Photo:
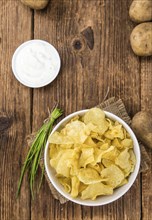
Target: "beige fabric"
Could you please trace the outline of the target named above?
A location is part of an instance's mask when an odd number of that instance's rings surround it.
[[[113,113],[118,116],[122,119],[128,124],[131,125],[131,120],[127,113],[124,105],[121,99],[117,100],[116,101],[115,97],[113,97],[105,101],[97,106],[98,107],[106,111]],[[149,169],[150,165],[150,159],[145,148],[142,144],[140,144],[141,150],[141,165],[140,172],[143,172]],[[48,183],[52,194],[55,199],[59,200],[61,204],[65,203],[69,200],[66,199],[58,193],[51,183],[45,171],[45,177]],[[41,166],[42,168],[43,164],[43,157],[41,163],[40,167]]]

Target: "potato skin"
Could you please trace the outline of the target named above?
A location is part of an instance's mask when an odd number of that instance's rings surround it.
[[[147,21],[151,21],[152,19],[152,0],[134,0],[131,5],[129,11],[129,15],[132,21],[139,23],[141,23]]]
[[[149,112],[143,111],[138,112],[133,118],[132,121],[132,128],[136,135],[139,140],[148,147],[152,149],[152,116]]]
[[[31,8],[34,9],[38,10],[43,9],[46,7],[49,1],[50,0],[21,0],[22,3]]]
[[[147,23],[142,23],[136,26],[133,30],[131,34],[130,39],[131,46],[135,54],[139,56],[151,56],[152,54],[152,22],[145,22]]]

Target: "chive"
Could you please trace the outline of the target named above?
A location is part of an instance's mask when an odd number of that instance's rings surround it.
[[[19,196],[23,179],[24,175],[27,170],[29,171],[29,181],[32,198],[34,198],[34,194],[33,191],[35,180],[37,173],[38,168],[42,154],[44,150],[49,135],[52,130],[54,122],[58,118],[62,115],[62,110],[58,109],[60,108],[55,107],[53,111],[50,113],[49,118],[42,126],[37,133],[35,138],[31,146],[25,159],[24,163],[22,167],[20,176],[18,184],[17,193],[17,197]],[[39,186],[40,189],[40,185],[41,186],[44,173],[44,168],[43,166]]]

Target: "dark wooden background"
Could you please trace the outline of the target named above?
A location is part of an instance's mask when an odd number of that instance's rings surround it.
[[[108,88],[110,89],[108,97],[114,96],[121,97],[125,104],[129,115],[132,116],[141,109],[151,110],[152,106],[152,58],[141,58],[134,55],[130,47],[129,38],[131,31],[135,25],[129,20],[128,11],[131,0],[51,0],[46,10],[38,11],[34,11],[25,6],[17,0],[0,0],[0,115],[0,220],[77,220],[81,219],[106,220],[148,220],[152,219],[152,172],[151,171],[139,175],[135,183],[126,195],[111,204],[102,207],[85,207],[69,202],[66,204],[62,205],[52,197],[47,183],[44,179],[40,192],[32,202],[28,182],[28,176],[25,177],[22,188],[20,198],[16,201],[15,196],[22,163],[26,154],[25,139],[26,135],[33,131],[37,130],[47,116],[47,107],[52,107],[55,101],[59,101],[59,105],[64,111],[64,116],[77,110],[93,107],[103,100]],[[60,73],[53,83],[43,88],[37,89],[32,89],[25,87],[18,82],[12,73],[11,66],[11,62],[12,56],[16,48],[22,43],[31,39],[42,39],[48,41],[56,47],[61,57],[62,65]]]

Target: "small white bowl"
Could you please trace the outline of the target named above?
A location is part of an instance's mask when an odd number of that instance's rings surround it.
[[[44,157],[45,168],[50,181],[59,193],[67,199],[73,202],[81,205],[90,206],[99,206],[103,205],[108,204],[118,199],[126,193],[130,188],[133,184],[138,174],[138,173],[140,166],[140,148],[137,140],[133,132],[129,126],[121,119],[117,116],[111,113],[105,111],[106,116],[109,118],[122,124],[123,126],[127,131],[130,135],[133,141],[134,147],[134,151],[136,158],[136,163],[134,171],[130,175],[128,181],[128,183],[116,189],[114,189],[114,193],[112,195],[100,196],[95,199],[97,200],[83,200],[78,197],[79,198],[72,198],[69,193],[66,192],[55,176],[55,170],[50,166],[49,157],[49,143],[48,141],[45,148]],[[73,113],[69,115],[59,122],[54,128],[51,133],[51,134],[57,130],[59,130],[67,124],[67,122],[71,120],[74,116],[79,115],[81,116],[89,110],[82,110]]]
[[[12,70],[17,80],[24,85],[31,88],[39,88],[47,85],[53,81],[57,76],[59,72],[61,64],[60,56],[54,46],[47,42],[43,40],[40,40],[36,39],[34,40],[30,40],[25,42],[18,47],[15,51],[12,58]],[[47,67],[49,64],[49,67],[48,74],[44,74],[48,71],[44,71],[42,60],[44,63],[47,59]],[[36,71],[32,77],[31,73],[33,70],[32,71],[31,67]],[[39,65],[36,66],[34,61],[37,61]],[[32,52],[29,56],[29,51],[33,51]],[[45,54],[46,50],[48,55],[48,56]],[[25,70],[24,64],[28,70],[27,69]],[[32,57],[33,53],[35,55]],[[30,62],[31,66],[27,64],[29,64]],[[44,62],[44,57],[45,57],[45,61]],[[24,56],[24,60],[23,57],[20,56]]]

